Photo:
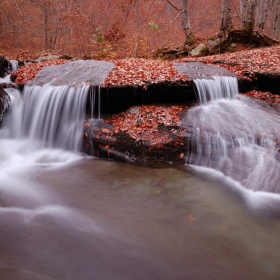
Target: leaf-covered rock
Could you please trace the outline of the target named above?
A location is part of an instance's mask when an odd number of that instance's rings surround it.
[[[188,145],[192,132],[192,128],[182,125],[181,120],[184,115],[187,114],[187,106],[172,106],[168,107],[160,106],[135,106],[124,112],[117,114],[106,120],[90,121],[86,122],[84,129],[83,140],[83,151],[89,154],[101,157],[109,157],[131,162],[163,162],[184,163],[186,153],[189,152]]]

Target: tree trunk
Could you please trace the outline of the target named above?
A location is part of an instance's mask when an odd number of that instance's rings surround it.
[[[191,28],[189,20],[188,0],[182,0],[182,25],[185,35],[185,44],[188,43],[189,38],[191,33]]]
[[[271,18],[272,26],[272,36],[277,39],[280,39],[280,0],[272,0],[272,20]]]
[[[248,32],[252,32],[254,28],[255,24],[256,5],[256,0],[241,0],[242,2],[242,11],[241,9],[242,15],[242,28]]]
[[[258,26],[261,31],[263,31],[265,27],[266,22],[268,17],[268,12],[271,1],[272,0],[259,0],[258,7],[259,16],[258,21]]]
[[[222,16],[221,31],[226,35],[231,28],[232,26],[232,14],[231,10],[232,4],[232,0],[223,0],[222,3]]]

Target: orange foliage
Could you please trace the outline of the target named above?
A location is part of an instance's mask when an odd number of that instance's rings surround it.
[[[176,134],[178,132],[175,128],[181,125],[180,119],[180,115],[184,109],[187,109],[187,106],[173,106],[169,107],[157,106],[143,106],[139,107],[133,107],[129,109],[129,111],[114,115],[109,119],[104,121],[104,123],[111,123],[114,127],[114,132],[106,131],[106,133],[110,132],[111,134],[115,133],[119,133],[120,131],[128,133],[130,137],[134,138],[137,141],[148,141],[151,146],[168,143],[172,141],[170,137],[170,133]],[[165,131],[160,128],[161,125],[166,127],[170,127],[170,131]]]
[[[116,60],[112,61],[116,65],[105,80],[104,82],[105,86],[130,85],[146,86],[147,83],[157,83],[167,81],[172,81],[185,80],[189,77],[186,75],[181,75],[175,68],[172,62],[142,59],[124,59],[120,60]]]

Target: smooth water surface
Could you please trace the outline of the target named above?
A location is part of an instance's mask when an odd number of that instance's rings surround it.
[[[50,153],[44,149],[29,156],[29,164],[23,161],[24,155],[24,147],[19,145],[18,150],[14,155],[9,155],[10,160],[15,160],[20,164],[9,169],[8,156],[2,163],[7,169],[1,168],[1,192],[0,224],[1,228],[0,249],[0,279],[279,279],[280,271],[280,222],[270,213],[249,209],[239,193],[233,190],[225,177],[221,174],[196,171],[191,168],[176,169],[171,167],[159,168],[140,167],[112,161],[81,158],[79,154],[73,154],[60,150],[54,150]],[[22,156],[22,162],[17,160]]]

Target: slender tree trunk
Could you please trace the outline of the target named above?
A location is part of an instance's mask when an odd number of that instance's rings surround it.
[[[49,17],[48,12],[48,8],[47,1],[44,1],[44,29],[45,35],[44,33],[45,37],[45,50],[49,49],[48,48],[48,21]]]
[[[276,39],[280,39],[280,0],[273,0],[272,3],[272,20],[271,18],[272,26],[272,36],[276,38]]]
[[[241,9],[242,15],[242,26],[246,31],[251,32],[253,31],[255,24],[256,6],[256,0],[241,0],[242,2],[242,11]]]
[[[258,21],[258,25],[259,29],[263,31],[265,27],[266,22],[268,17],[268,13],[269,7],[271,3],[271,0],[259,0],[258,7],[259,16]]]
[[[191,28],[190,24],[189,19],[188,0],[182,0],[182,25],[185,35],[185,43],[187,43],[191,33]]]
[[[221,31],[223,31],[224,35],[231,29],[232,25],[232,14],[231,10],[232,4],[232,0],[223,0],[222,3],[222,16]]]

